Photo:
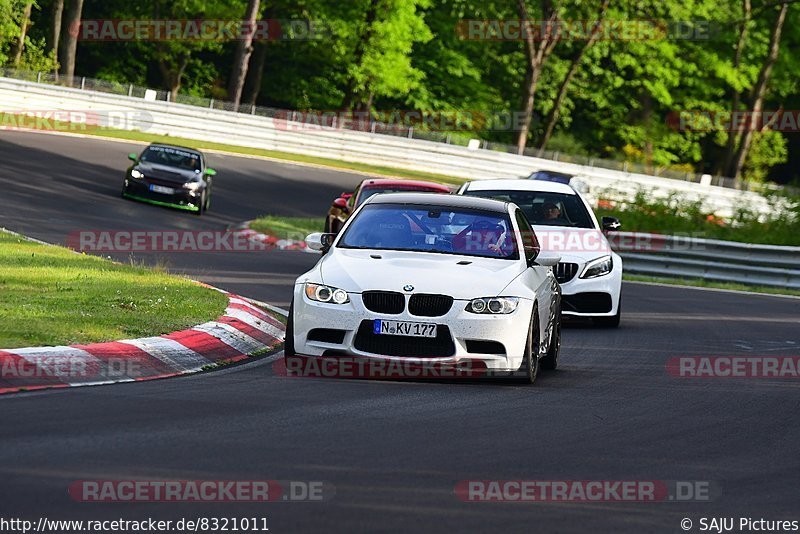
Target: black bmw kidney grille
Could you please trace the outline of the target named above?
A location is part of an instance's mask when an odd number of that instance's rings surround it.
[[[448,326],[438,325],[436,338],[430,338],[375,334],[373,327],[373,321],[363,320],[360,325],[354,341],[354,346],[357,350],[377,355],[419,358],[447,357],[455,354],[455,347]]]
[[[555,268],[555,275],[558,282],[562,284],[570,281],[576,276],[578,269],[578,264],[572,263],[562,263],[564,262],[558,264]]]
[[[405,308],[405,297],[402,293],[379,291],[369,291],[362,293],[362,299],[366,308],[373,312],[387,314],[399,314],[403,312]]]
[[[415,294],[410,297],[409,304],[409,312],[414,315],[428,317],[436,317],[444,315],[449,312],[453,304],[454,299],[450,296],[429,294]]]

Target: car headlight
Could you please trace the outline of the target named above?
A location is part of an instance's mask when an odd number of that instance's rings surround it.
[[[320,284],[306,283],[305,286],[305,294],[310,300],[319,302],[339,304],[344,304],[350,302],[348,293],[344,290]]]
[[[511,314],[518,308],[519,299],[515,297],[488,297],[474,299],[467,304],[466,311],[471,313],[482,314],[491,314],[495,315],[504,314]]]
[[[189,190],[192,191],[196,191],[200,189],[202,185],[202,182],[188,182],[183,185],[184,188]]]
[[[579,277],[585,279],[600,277],[611,273],[613,266],[613,258],[609,255],[594,260],[588,263]]]
[[[130,171],[130,176],[135,179],[140,179],[144,178],[144,174],[138,170],[134,169]]]

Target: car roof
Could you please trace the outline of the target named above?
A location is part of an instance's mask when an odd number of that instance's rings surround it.
[[[362,182],[361,187],[366,188],[391,186],[396,187],[421,188],[429,189],[444,192],[450,192],[451,188],[447,185],[434,182],[416,180],[394,179],[367,179]]]
[[[376,195],[367,200],[367,204],[418,204],[428,206],[462,208],[507,213],[508,211],[508,203],[498,200],[475,197],[452,195],[438,195],[427,193],[391,193]]]
[[[503,179],[491,180],[470,181],[466,191],[492,191],[499,190],[559,193],[571,195],[577,195],[577,192],[569,185],[555,182],[521,179]]]
[[[169,148],[181,150],[188,152],[194,153],[202,156],[202,152],[198,150],[182,146],[177,145],[173,145],[158,143],[153,143],[148,146],[148,148],[153,147]]]

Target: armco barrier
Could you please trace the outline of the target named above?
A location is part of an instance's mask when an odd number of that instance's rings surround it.
[[[626,273],[672,278],[697,279],[719,282],[731,282],[777,288],[800,290],[800,247],[776,246],[639,233],[618,232],[611,235],[615,250],[622,256]]]
[[[523,177],[536,170],[553,170],[581,176],[593,193],[610,189],[627,196],[642,188],[661,196],[677,192],[689,200],[703,200],[710,209],[723,218],[732,215],[735,207],[744,203],[757,211],[768,213],[770,208],[765,198],[759,194],[641,174],[631,173],[492,151],[370,133],[329,128],[307,128],[303,124],[232,112],[200,108],[186,105],[41,84],[0,77],[0,112],[41,111],[54,110],[108,112],[137,112],[136,119],[123,127],[159,134],[234,145],[330,158],[435,173],[468,179],[487,179]]]

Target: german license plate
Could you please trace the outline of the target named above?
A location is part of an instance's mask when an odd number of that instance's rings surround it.
[[[437,325],[433,324],[385,320],[377,319],[373,321],[373,328],[374,334],[383,335],[389,335],[415,337],[435,338],[437,334]]]
[[[153,192],[172,195],[176,191],[172,188],[155,185],[151,184],[150,187],[150,191]]]

